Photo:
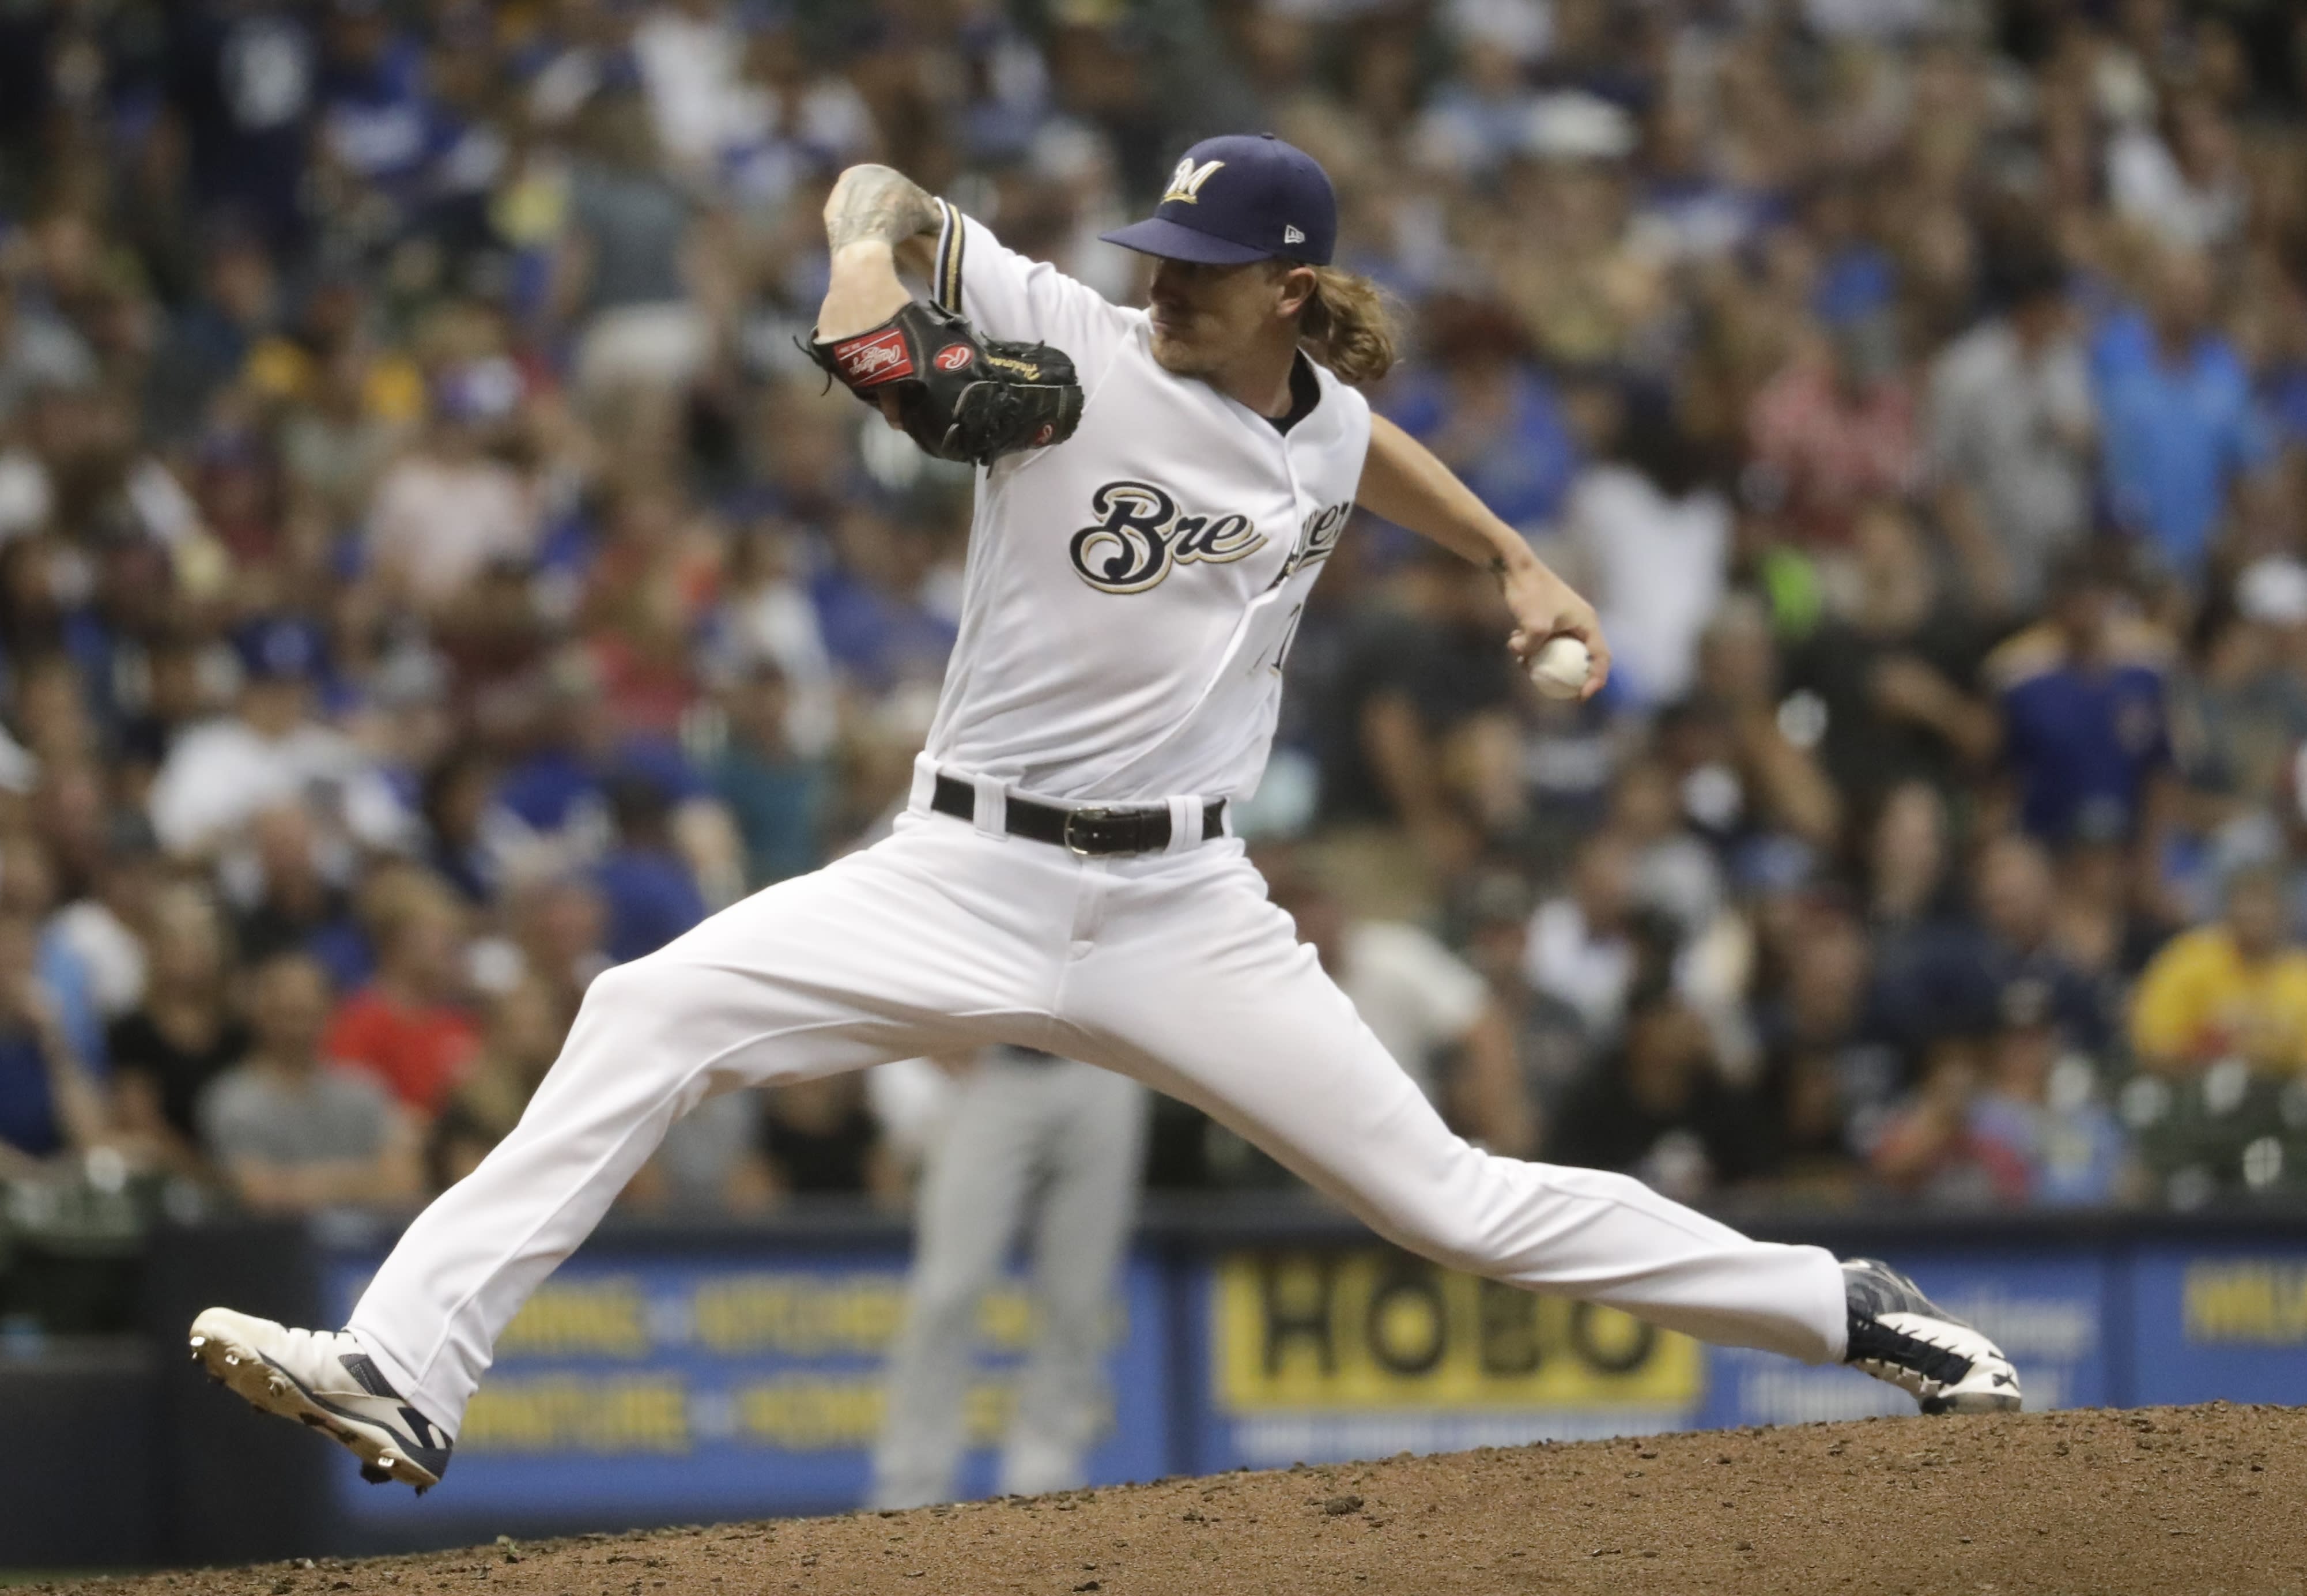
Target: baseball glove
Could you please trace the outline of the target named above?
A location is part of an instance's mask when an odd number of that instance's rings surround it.
[[[928,302],[913,301],[877,327],[836,340],[810,342],[804,347],[815,364],[869,404],[876,404],[884,391],[895,393],[899,423],[922,448],[936,457],[983,465],[1004,454],[1058,443],[1073,435],[1085,401],[1070,357],[1047,344],[982,340],[966,319]]]

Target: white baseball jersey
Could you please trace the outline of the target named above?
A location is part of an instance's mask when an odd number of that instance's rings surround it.
[[[1310,360],[1319,401],[1287,432],[1203,382],[1171,374],[1153,356],[1149,314],[1113,305],[1083,284],[1006,248],[982,226],[945,202],[933,288],[939,304],[967,315],[988,338],[1048,342],[1071,356],[1085,395],[1079,427],[1066,443],[1007,456],[980,472],[960,632],[927,749],[938,764],[995,778],[1030,794],[1069,801],[1142,802],[1178,794],[1239,798],[1254,791],[1266,759],[1279,707],[1283,664],[1305,598],[1351,513],[1370,436],[1367,400]]]

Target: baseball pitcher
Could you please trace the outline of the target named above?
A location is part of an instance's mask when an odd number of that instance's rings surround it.
[[[1408,1249],[1518,1287],[1606,1303],[1668,1329],[1820,1363],[1845,1360],[1909,1391],[1926,1411],[2016,1409],[2020,1392],[2001,1351],[1882,1264],[1751,1240],[1623,1176],[1496,1157],[1452,1133],[1322,971],[1229,832],[1229,809],[1258,782],[1301,609],[1357,503],[1489,569],[1517,622],[1508,646],[1526,662],[1559,637],[1591,651],[1590,695],[1608,670],[1595,614],[1429,452],[1371,411],[1353,385],[1384,374],[1392,342],[1369,285],[1333,268],[1337,202],[1317,163],[1273,136],[1222,136],[1189,150],[1154,216],[1107,236],[1156,259],[1149,310],[1119,308],[884,167],[846,171],[827,203],[832,270],[811,352],[930,451],[979,466],[960,633],[907,810],[886,841],[730,907],[665,948],[596,980],[557,1062],[510,1137],[412,1223],[340,1331],[304,1331],[212,1308],[192,1326],[193,1355],[255,1405],[320,1428],[357,1454],[370,1480],[434,1485],[498,1337],[531,1291],[582,1241],[674,1120],[711,1094],[995,1044],[1034,1048],[1115,1070],[1202,1108]],[[931,299],[917,303],[897,272],[900,258],[925,265]]]

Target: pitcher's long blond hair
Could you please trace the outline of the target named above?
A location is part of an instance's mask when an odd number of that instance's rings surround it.
[[[1397,356],[1391,296],[1371,279],[1333,266],[1315,266],[1316,287],[1302,309],[1299,328],[1300,346],[1346,383],[1358,385],[1384,378]]]

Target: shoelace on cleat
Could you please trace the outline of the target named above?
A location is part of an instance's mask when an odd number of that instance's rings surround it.
[[[1847,1361],[1858,1365],[1881,1364],[1888,1369],[1908,1371],[1944,1389],[1959,1384],[1971,1373],[1973,1360],[1918,1334],[1887,1326],[1872,1316],[1854,1309],[1848,1320]]]

